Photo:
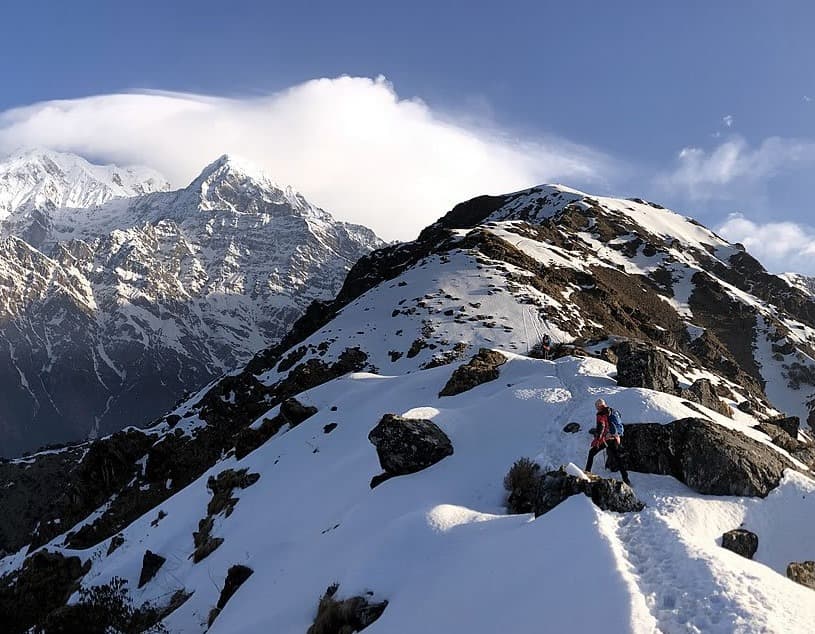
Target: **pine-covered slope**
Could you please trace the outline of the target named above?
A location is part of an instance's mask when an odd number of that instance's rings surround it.
[[[812,297],[763,270],[748,254],[693,221],[647,202],[598,198],[555,185],[503,196],[479,198],[459,205],[412,243],[382,247],[354,265],[335,301],[314,304],[280,344],[257,355],[243,370],[220,379],[185,401],[148,431],[131,429],[92,443],[0,465],[0,505],[29,509],[30,518],[14,513],[0,522],[1,546],[12,553],[0,562],[0,609],[22,582],[32,588],[44,568],[65,570],[51,604],[81,601],[70,585],[76,580],[85,588],[125,579],[134,604],[153,603],[172,632],[297,632],[308,630],[326,587],[339,583],[334,599],[360,597],[384,610],[366,632],[614,631],[619,632],[808,632],[815,617],[812,589],[788,579],[788,564],[815,560],[812,534],[815,454],[811,430],[777,414],[811,415],[814,318]],[[624,514],[601,509],[602,500],[576,495],[541,516],[508,513],[503,477],[517,458],[530,456],[545,470],[585,461],[596,398],[603,397],[624,414],[632,487],[646,508]],[[412,441],[391,443],[385,453],[425,446],[428,420],[451,441],[432,440],[434,458],[405,476],[379,477],[384,465],[371,441],[385,414],[399,414],[393,433],[418,426]],[[742,527],[759,535],[752,561],[721,547],[722,533]],[[552,361],[532,358],[544,333],[553,337],[559,358]],[[26,618],[16,603],[19,627],[42,620],[52,608],[39,604]],[[153,556],[164,558],[154,577],[143,581]],[[595,473],[614,477],[597,459]],[[566,423],[579,423],[580,433],[565,432]],[[237,589],[226,603],[220,590]]]
[[[78,158],[51,153],[12,159],[0,173],[28,174],[40,184],[0,224],[0,279],[0,373],[6,380],[7,400],[0,414],[0,455],[10,456],[46,444],[110,433],[128,424],[143,424],[163,412],[187,390],[195,389],[227,370],[244,365],[255,352],[278,341],[311,301],[333,297],[353,262],[382,243],[366,228],[336,221],[289,188],[280,188],[252,167],[225,156],[208,166],[188,188],[172,192],[158,191],[132,197],[139,187],[114,186],[124,182],[121,169],[93,167]],[[19,203],[20,195],[0,181],[0,195]],[[90,185],[87,174],[113,175]],[[60,173],[61,189],[51,182]],[[51,169],[44,181],[40,167]],[[28,172],[19,165],[29,158]]]

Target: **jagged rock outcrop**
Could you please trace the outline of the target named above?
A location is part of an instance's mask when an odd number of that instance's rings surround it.
[[[615,350],[617,357],[617,382],[620,386],[645,388],[663,392],[672,393],[676,392],[676,381],[670,370],[670,366],[667,356],[660,351],[641,343],[626,341],[618,345]]]
[[[255,572],[250,568],[244,565],[237,564],[230,567],[218,600],[216,607],[211,610],[208,619],[207,625],[210,627],[232,597],[248,578]]]
[[[768,435],[773,443],[791,453],[793,453],[800,449],[800,443],[786,432],[783,428],[770,424],[767,422],[762,422],[754,427]]]
[[[764,497],[777,486],[786,468],[794,467],[790,461],[773,449],[736,431],[729,429],[705,419],[687,418],[667,424],[626,424],[625,445],[628,470],[673,476],[700,493],[716,495],[756,496]]]
[[[793,439],[798,439],[798,432],[800,425],[800,419],[796,416],[783,416],[776,418],[772,418],[765,421],[768,425],[773,425],[780,428]]]
[[[636,512],[642,510],[645,506],[636,496],[632,488],[620,481],[592,476],[587,479],[582,479],[568,473],[562,468],[555,471],[548,472],[540,476],[533,506],[533,511],[536,517],[549,512],[567,498],[581,493],[592,499],[593,503],[603,510],[618,512]]]
[[[153,552],[148,549],[143,556],[142,567],[138,583],[138,588],[140,588],[152,580],[166,561],[166,558]]]
[[[507,361],[506,356],[496,351],[482,348],[470,361],[456,369],[439,394],[440,397],[457,395],[470,390],[483,383],[497,379],[500,373],[498,368]]]
[[[732,417],[732,412],[729,406],[720,399],[709,379],[702,378],[696,380],[687,389],[682,389],[679,393],[680,396],[700,404],[712,410],[729,417]]]
[[[788,565],[786,572],[787,577],[800,584],[810,588],[815,589],[815,561],[804,561],[802,562],[793,562]]]
[[[453,454],[453,446],[449,437],[432,420],[410,419],[387,413],[370,432],[368,438],[376,449],[380,464],[386,473],[378,477],[371,484],[372,488],[386,479],[394,476],[411,474],[422,470]]]
[[[214,519],[216,515],[230,516],[239,500],[231,495],[235,489],[244,489],[256,483],[261,476],[256,473],[249,473],[247,469],[236,470],[227,469],[214,476],[210,476],[207,481],[207,487],[213,494],[207,506],[207,515],[198,522],[198,530],[193,532],[194,551],[190,556],[194,563],[198,563],[207,557],[219,547],[225,540],[221,537],[216,537],[211,534],[214,524]]]
[[[754,533],[745,529],[733,529],[723,534],[721,543],[722,547],[732,551],[751,560],[758,549],[759,541],[758,536]]]

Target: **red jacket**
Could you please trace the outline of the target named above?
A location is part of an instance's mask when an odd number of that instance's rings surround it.
[[[597,412],[596,417],[596,435],[595,440],[592,442],[592,446],[602,446],[606,441],[609,436],[609,430],[608,409],[605,408]]]

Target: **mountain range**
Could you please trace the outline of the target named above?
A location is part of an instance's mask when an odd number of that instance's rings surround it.
[[[0,549],[0,614],[10,631],[63,631],[93,614],[142,632],[159,625],[170,632],[473,632],[569,631],[658,632],[809,632],[815,619],[815,542],[812,537],[815,454],[815,300],[804,277],[771,275],[748,253],[693,220],[648,201],[598,197],[556,184],[503,195],[478,197],[453,208],[412,242],[380,246],[354,263],[334,299],[313,302],[279,342],[177,404],[146,429],[128,428],[97,440],[0,463]],[[615,465],[596,460],[593,474],[583,470],[598,397],[619,411],[626,425],[622,443],[633,489],[616,480]]]
[[[258,351],[277,342],[313,300],[333,297],[353,262],[383,243],[367,228],[337,221],[290,188],[276,185],[256,167],[226,155],[211,163],[187,188],[171,191],[167,181],[150,169],[92,165],[78,156],[35,149],[12,156],[0,165],[0,374],[5,386],[0,414],[0,455],[11,456],[47,444],[80,440],[110,433],[130,424],[142,424],[161,414],[184,394],[245,363]]]

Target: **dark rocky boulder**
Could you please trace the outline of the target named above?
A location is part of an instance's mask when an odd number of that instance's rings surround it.
[[[449,438],[436,424],[429,420],[409,419],[387,413],[368,435],[369,440],[375,446],[380,463],[387,477],[410,474],[424,469],[453,454],[453,446]],[[377,484],[385,480],[379,479]]]
[[[66,557],[58,553],[41,550],[28,557],[19,570],[0,578],[0,622],[2,631],[12,634],[26,631],[36,624],[41,623],[48,614],[63,605],[78,586],[78,582],[90,567],[89,563],[84,566],[78,557]]]
[[[805,561],[803,562],[793,562],[788,565],[786,572],[788,578],[800,584],[810,588],[815,589],[815,561]]]
[[[291,427],[295,427],[318,412],[318,408],[313,406],[308,406],[301,403],[295,398],[291,397],[280,404],[280,413],[287,421]]]
[[[568,473],[562,468],[555,471],[548,472],[540,477],[533,508],[536,517],[546,513],[553,509],[567,498],[581,493],[591,498],[593,503],[603,510],[618,512],[634,512],[641,511],[645,506],[636,496],[630,486],[620,481],[590,476],[589,480],[582,479]]]
[[[773,443],[791,453],[797,451],[800,447],[800,443],[780,427],[774,425],[767,422],[762,422],[755,426],[756,429],[768,435]]]
[[[664,353],[652,347],[638,342],[625,341],[616,346],[614,351],[618,357],[617,368],[617,382],[620,386],[645,388],[663,392],[676,393],[676,381],[671,373],[668,358]]]
[[[796,416],[784,416],[777,418],[769,419],[765,422],[780,428],[794,439],[797,439],[800,425],[800,419]]]
[[[243,584],[253,573],[252,569],[243,565],[237,564],[230,567],[216,606],[210,613],[208,619],[208,627],[211,627],[214,621],[232,597]]]
[[[754,406],[750,400],[745,400],[738,403],[737,408],[741,411],[748,414],[752,414],[754,411]]]
[[[499,352],[487,349],[482,347],[477,354],[467,363],[457,368],[439,394],[440,397],[457,395],[470,390],[483,383],[497,379],[500,373],[498,368],[506,362],[507,358]]]
[[[786,468],[794,468],[793,463],[767,445],[705,419],[687,418],[667,424],[627,424],[623,444],[625,451],[628,470],[673,476],[691,488],[701,493],[716,495],[757,496],[764,497],[777,486]]]
[[[712,384],[709,379],[702,378],[697,380],[689,387],[680,391],[679,395],[683,398],[693,401],[728,417],[732,417],[732,412],[729,406],[719,398]]]
[[[576,422],[571,422],[566,424],[563,428],[563,432],[568,433],[576,433],[580,431],[580,424]]]
[[[137,588],[140,588],[153,579],[166,560],[166,558],[149,550],[146,550],[143,559],[142,568]]]
[[[759,540],[757,535],[745,529],[734,529],[723,534],[721,543],[722,547],[727,549],[751,560],[758,548]]]

